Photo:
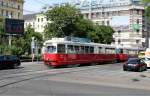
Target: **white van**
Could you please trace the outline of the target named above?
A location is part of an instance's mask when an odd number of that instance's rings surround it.
[[[147,65],[147,67],[150,67],[150,48],[147,48],[145,52],[145,59],[144,60]]]

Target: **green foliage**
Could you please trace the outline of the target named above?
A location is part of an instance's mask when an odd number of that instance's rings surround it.
[[[94,42],[99,43],[110,44],[111,43],[113,39],[112,36],[114,31],[111,27],[102,25],[95,25],[94,29],[95,30],[88,33],[88,38],[89,38]]]
[[[32,41],[32,37],[34,37],[36,41],[38,44],[39,47],[41,47],[42,46],[42,42],[43,42],[43,36],[40,33],[34,31],[34,29],[31,26],[29,26],[26,29],[24,36],[23,36],[23,40],[22,40],[24,43],[23,44],[22,46],[24,47],[25,52],[27,52],[29,54],[31,53],[31,41]],[[23,41],[23,40],[25,40]],[[25,41],[25,42],[24,41]]]
[[[150,6],[149,6],[145,8],[145,14],[150,22]]]
[[[0,44],[0,53],[3,54],[9,54],[18,55],[18,56],[22,55],[26,53],[29,55],[31,52],[31,38],[34,37],[35,37],[36,41],[37,39],[38,45],[40,48],[42,45],[42,40],[43,42],[42,35],[39,33],[35,32],[33,28],[30,27],[32,26],[28,26],[23,36],[13,36],[11,46],[10,46],[7,44],[6,43]]]
[[[78,37],[87,38],[88,36],[86,35],[90,32],[94,31],[94,26],[95,26],[92,21],[83,19],[80,19],[76,21],[75,24],[75,29],[73,30],[77,30],[73,33],[73,36]]]
[[[150,0],[142,0],[143,3],[146,4],[150,2]]]
[[[142,0],[142,1],[145,6],[145,15],[148,19],[150,22],[150,0]]]
[[[75,22],[82,17],[79,11],[80,10],[78,10],[74,7],[69,5],[65,5],[65,6],[56,7],[51,10],[47,11],[46,14],[47,18],[49,19],[51,23],[47,23],[49,24],[45,27],[45,37],[60,37],[69,36],[73,34],[76,30],[74,30],[75,28]]]
[[[72,36],[77,37],[88,38],[95,42],[100,43],[111,43],[112,39],[112,35],[114,31],[113,30],[111,27],[107,26],[105,26],[95,25],[92,21],[84,19],[83,18],[79,10],[75,8],[76,7],[69,5],[65,5],[67,6],[62,6],[53,8],[53,9],[46,12],[46,17],[48,18],[49,22],[45,27],[44,36],[45,38],[49,39],[53,37],[59,37]]]

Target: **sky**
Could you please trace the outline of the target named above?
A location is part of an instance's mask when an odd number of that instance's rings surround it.
[[[61,3],[66,2],[71,0],[25,0],[24,7],[24,14],[32,14],[40,11],[42,7],[46,5],[46,4],[51,5],[58,3]]]
[[[74,1],[78,1],[76,0],[25,0],[24,7],[24,14],[31,14],[35,13],[40,12],[40,11],[42,8],[43,7],[47,4],[47,5],[51,5],[65,2]],[[119,17],[115,16],[112,18],[111,24],[112,26],[119,25],[128,25],[129,23],[129,17],[127,16],[117,16]],[[83,1],[85,0],[80,0]]]

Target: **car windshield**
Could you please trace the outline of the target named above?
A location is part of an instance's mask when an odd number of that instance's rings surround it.
[[[139,59],[131,59],[127,61],[127,64],[137,64],[139,61]]]

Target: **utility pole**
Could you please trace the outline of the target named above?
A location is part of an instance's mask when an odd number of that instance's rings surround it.
[[[10,33],[8,39],[9,37],[9,46],[11,47],[12,35]]]

